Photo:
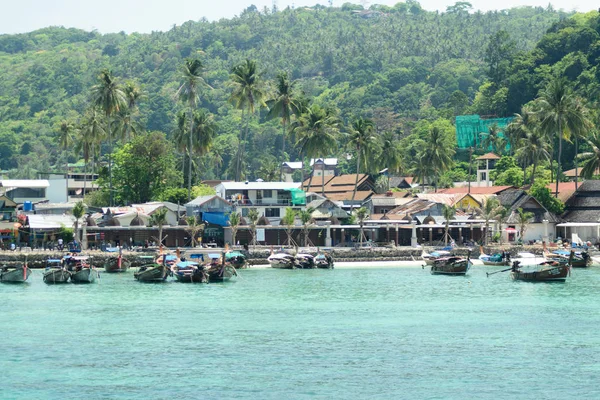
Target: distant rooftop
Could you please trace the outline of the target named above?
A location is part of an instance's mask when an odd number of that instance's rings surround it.
[[[300,182],[223,182],[216,187],[221,186],[226,190],[282,190],[295,189],[300,188],[301,184]]]
[[[476,158],[476,160],[496,160],[501,158],[501,157],[491,152],[490,152]]]

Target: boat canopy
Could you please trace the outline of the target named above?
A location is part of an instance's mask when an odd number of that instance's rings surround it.
[[[238,252],[230,252],[226,253],[226,259],[228,259],[236,257],[245,257],[242,253]]]
[[[192,259],[198,259],[204,261],[204,254],[198,253],[193,253],[195,254],[191,254],[190,257]]]
[[[221,257],[221,255],[217,253],[212,253],[208,254],[208,256],[210,259],[217,259]]]
[[[180,268],[186,268],[196,266],[200,265],[196,262],[190,261],[184,261],[176,264],[177,267]]]
[[[48,258],[47,263],[60,263],[63,261],[59,259],[49,259]]]

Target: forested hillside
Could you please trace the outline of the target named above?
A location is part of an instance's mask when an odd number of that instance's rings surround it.
[[[207,85],[201,87],[199,108],[206,110],[205,116],[215,123],[214,139],[195,160],[198,172],[193,180],[234,177],[240,132],[245,135],[246,146],[241,158],[243,178],[274,177],[281,154],[282,138],[281,118],[267,119],[268,108],[259,101],[250,117],[247,132],[242,124],[245,112],[229,98],[236,87],[231,78],[232,68],[248,59],[256,62],[256,77],[266,100],[275,98],[277,74],[286,70],[304,104],[316,104],[339,116],[339,125],[348,126],[358,116],[371,118],[378,133],[387,132],[397,139],[409,134],[422,123],[447,127],[454,116],[466,112],[476,112],[506,115],[518,110],[522,102],[517,98],[523,85],[529,97],[535,96],[540,80],[526,75],[539,67],[539,60],[531,57],[552,45],[551,39],[540,40],[550,26],[560,35],[558,22],[569,16],[551,9],[523,8],[483,13],[469,11],[468,3],[458,3],[443,13],[423,11],[416,1],[410,0],[392,7],[373,6],[368,11],[349,3],[340,8],[315,7],[277,11],[250,7],[232,20],[188,22],[169,31],[149,34],[105,34],[53,27],[25,34],[0,36],[0,167],[14,177],[35,177],[37,171],[60,170],[65,161],[76,162],[84,155],[75,138],[59,147],[60,127],[80,128],[97,116],[90,111],[92,90],[102,69],[110,69],[118,83],[141,89],[129,114],[123,117],[117,150],[135,133],[163,131],[177,149],[185,148],[178,138],[178,112],[187,110],[188,104],[178,100],[177,91],[182,83],[182,67],[186,58],[197,58],[204,64],[203,77]],[[293,130],[289,130],[285,158],[298,159],[301,148]],[[586,57],[574,54],[571,69],[585,68]],[[345,148],[343,139],[331,155],[340,155],[356,147]],[[589,31],[587,36],[573,42],[575,47],[594,36]],[[105,140],[100,157],[104,157],[109,147]],[[505,43],[510,43],[510,65],[506,65],[508,52]],[[354,163],[341,167],[353,171]],[[557,53],[551,56],[553,62],[561,58]]]

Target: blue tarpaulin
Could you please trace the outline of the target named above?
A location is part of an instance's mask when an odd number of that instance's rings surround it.
[[[208,223],[225,227],[228,226],[229,217],[228,215],[224,213],[208,212],[204,212],[202,215],[202,220],[207,222]]]

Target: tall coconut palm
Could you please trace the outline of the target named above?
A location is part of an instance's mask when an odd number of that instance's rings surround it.
[[[200,232],[204,229],[204,224],[199,223],[198,219],[194,216],[191,216],[187,218],[186,219],[187,224],[186,231],[190,233],[191,239],[191,243],[192,247],[196,247],[196,243],[198,234]]]
[[[74,223],[75,239],[76,242],[80,242],[81,240],[79,232],[79,222],[80,220],[83,216],[85,212],[85,206],[83,202],[79,200],[74,206],[72,210],[72,214],[75,219]]]
[[[181,151],[182,160],[181,161],[182,173],[182,177],[186,176],[185,175],[185,165],[186,154],[188,153],[189,141],[189,133],[187,130],[187,117],[185,112],[181,111],[176,114],[176,127],[173,135],[174,139],[177,149]]]
[[[596,175],[598,175],[598,171],[600,170],[600,131],[595,130],[591,132],[585,140],[591,149],[591,151],[583,153],[577,156],[582,162],[581,176],[586,179],[590,179]]]
[[[353,121],[349,130],[349,144],[356,152],[357,163],[356,164],[356,176],[352,199],[352,203],[353,205],[357,189],[360,170],[361,157],[365,160],[367,160],[372,150],[378,139],[375,133],[375,127],[372,120],[360,117]]]
[[[281,224],[285,226],[287,237],[287,246],[292,246],[292,231],[295,224],[295,219],[297,214],[295,210],[290,207],[287,207],[284,215],[281,219]]]
[[[400,148],[398,146],[398,139],[394,133],[388,131],[381,134],[381,142],[382,148],[381,159],[382,165],[388,169],[388,173],[399,173],[403,168]]]
[[[123,92],[125,96],[126,103],[126,107],[123,107],[116,116],[114,129],[119,135],[122,140],[128,141],[140,130],[136,118],[138,111],[138,104],[142,96],[142,93],[138,86],[133,82],[129,81],[123,87]]]
[[[158,243],[159,247],[162,246],[163,238],[163,228],[167,223],[167,219],[166,217],[168,210],[165,206],[156,210],[150,217],[150,222],[151,226],[156,226],[159,232]]]
[[[556,174],[556,191],[555,195],[558,196],[558,187],[561,173],[562,163],[562,143],[563,139],[569,140],[571,135],[582,136],[588,127],[587,112],[579,100],[575,97],[564,78],[556,78],[550,82],[539,98],[536,101],[539,108],[539,117],[541,130],[550,135],[558,137],[558,148]]]
[[[434,126],[430,131],[427,137],[426,152],[426,157],[423,161],[430,164],[434,174],[433,182],[437,192],[437,187],[438,177],[442,175],[445,172],[452,168],[455,151],[453,147],[449,145],[448,141],[441,130]]]
[[[187,147],[189,160],[188,171],[188,201],[191,201],[192,174],[192,156],[191,152],[193,147],[193,127],[194,121],[193,114],[198,104],[202,86],[208,86],[202,77],[204,66],[202,62],[198,59],[186,59],[181,69],[181,75],[182,83],[177,91],[177,98],[188,106],[188,123],[190,124],[189,131],[188,145]]]
[[[232,233],[232,245],[236,245],[236,240],[237,232],[241,223],[241,214],[238,212],[232,212],[229,214],[228,225],[230,226]]]
[[[339,132],[339,121],[332,111],[324,108],[316,104],[312,104],[304,113],[299,116],[297,121],[294,126],[294,131],[297,137],[297,144],[301,149],[302,154],[310,160],[311,158],[316,160],[319,157],[323,158],[331,152],[336,145],[336,137]],[[312,170],[309,180],[309,191],[314,173],[315,163],[313,163]],[[322,193],[324,193],[324,174],[322,174]]]
[[[249,120],[250,116],[253,115],[257,106],[261,107],[265,105],[264,99],[265,95],[263,84],[257,69],[256,62],[252,60],[246,59],[245,61],[235,66],[231,71],[231,79],[233,90],[228,101],[236,108],[242,110],[242,116],[240,128],[240,136],[239,145],[236,162],[236,176],[235,178],[238,182],[241,178],[242,159],[244,155],[245,143],[248,134]]]
[[[287,133],[286,128],[290,122],[292,115],[299,113],[300,105],[295,92],[295,88],[297,81],[290,79],[287,72],[280,72],[276,77],[276,89],[273,97],[266,102],[269,109],[266,119],[280,118],[282,125],[282,144],[280,166],[280,180],[283,180],[283,165],[285,154],[285,146]]]
[[[194,125],[192,149],[195,154],[199,156],[203,156],[208,153],[212,146],[218,130],[217,124],[214,121],[212,115],[204,110],[199,110],[194,113]]]
[[[489,231],[490,221],[494,219],[496,214],[497,207],[500,205],[498,200],[495,196],[486,198],[482,207],[477,209],[478,214],[484,219],[485,225],[485,235],[483,239],[484,241],[484,245],[488,244]]]
[[[411,164],[410,172],[415,178],[415,183],[421,184],[421,191],[424,191],[425,183],[429,183],[434,179],[432,178],[436,172],[433,166],[429,161],[431,156],[429,148],[425,148],[420,150],[419,150]]]
[[[445,227],[444,242],[446,246],[448,243],[448,238],[452,239],[451,238],[449,232],[449,225],[451,220],[455,218],[456,212],[456,208],[452,206],[449,206],[445,204],[443,204],[442,209],[442,216],[444,217],[445,221]]]
[[[84,169],[84,185],[83,194],[85,197],[87,186],[87,164],[91,158],[92,164],[92,176],[94,176],[97,157],[100,147],[100,145],[106,136],[106,132],[103,125],[102,117],[96,108],[91,108],[87,113],[82,121],[79,145],[83,152],[84,160],[85,164]],[[93,180],[92,182],[92,190],[93,188]]]
[[[519,147],[515,154],[517,158],[523,161],[524,171],[524,185],[526,181],[525,174],[530,161],[533,167],[530,179],[530,184],[533,185],[535,178],[536,169],[540,161],[545,160],[549,161],[551,157],[550,152],[551,150],[545,134],[535,127],[526,131],[525,135],[519,143]]]
[[[110,70],[105,69],[101,71],[96,85],[92,87],[92,92],[93,104],[101,110],[106,115],[106,131],[108,136],[109,148],[109,153],[108,157],[109,161],[109,204],[113,207],[113,198],[114,196],[112,182],[112,117],[122,109],[126,104],[125,94],[118,83]]]
[[[75,134],[76,128],[71,122],[63,121],[60,125],[58,138],[57,138],[59,145],[65,153],[65,178],[68,179],[68,156],[66,155],[67,151],[73,147],[74,142],[75,138]]]

